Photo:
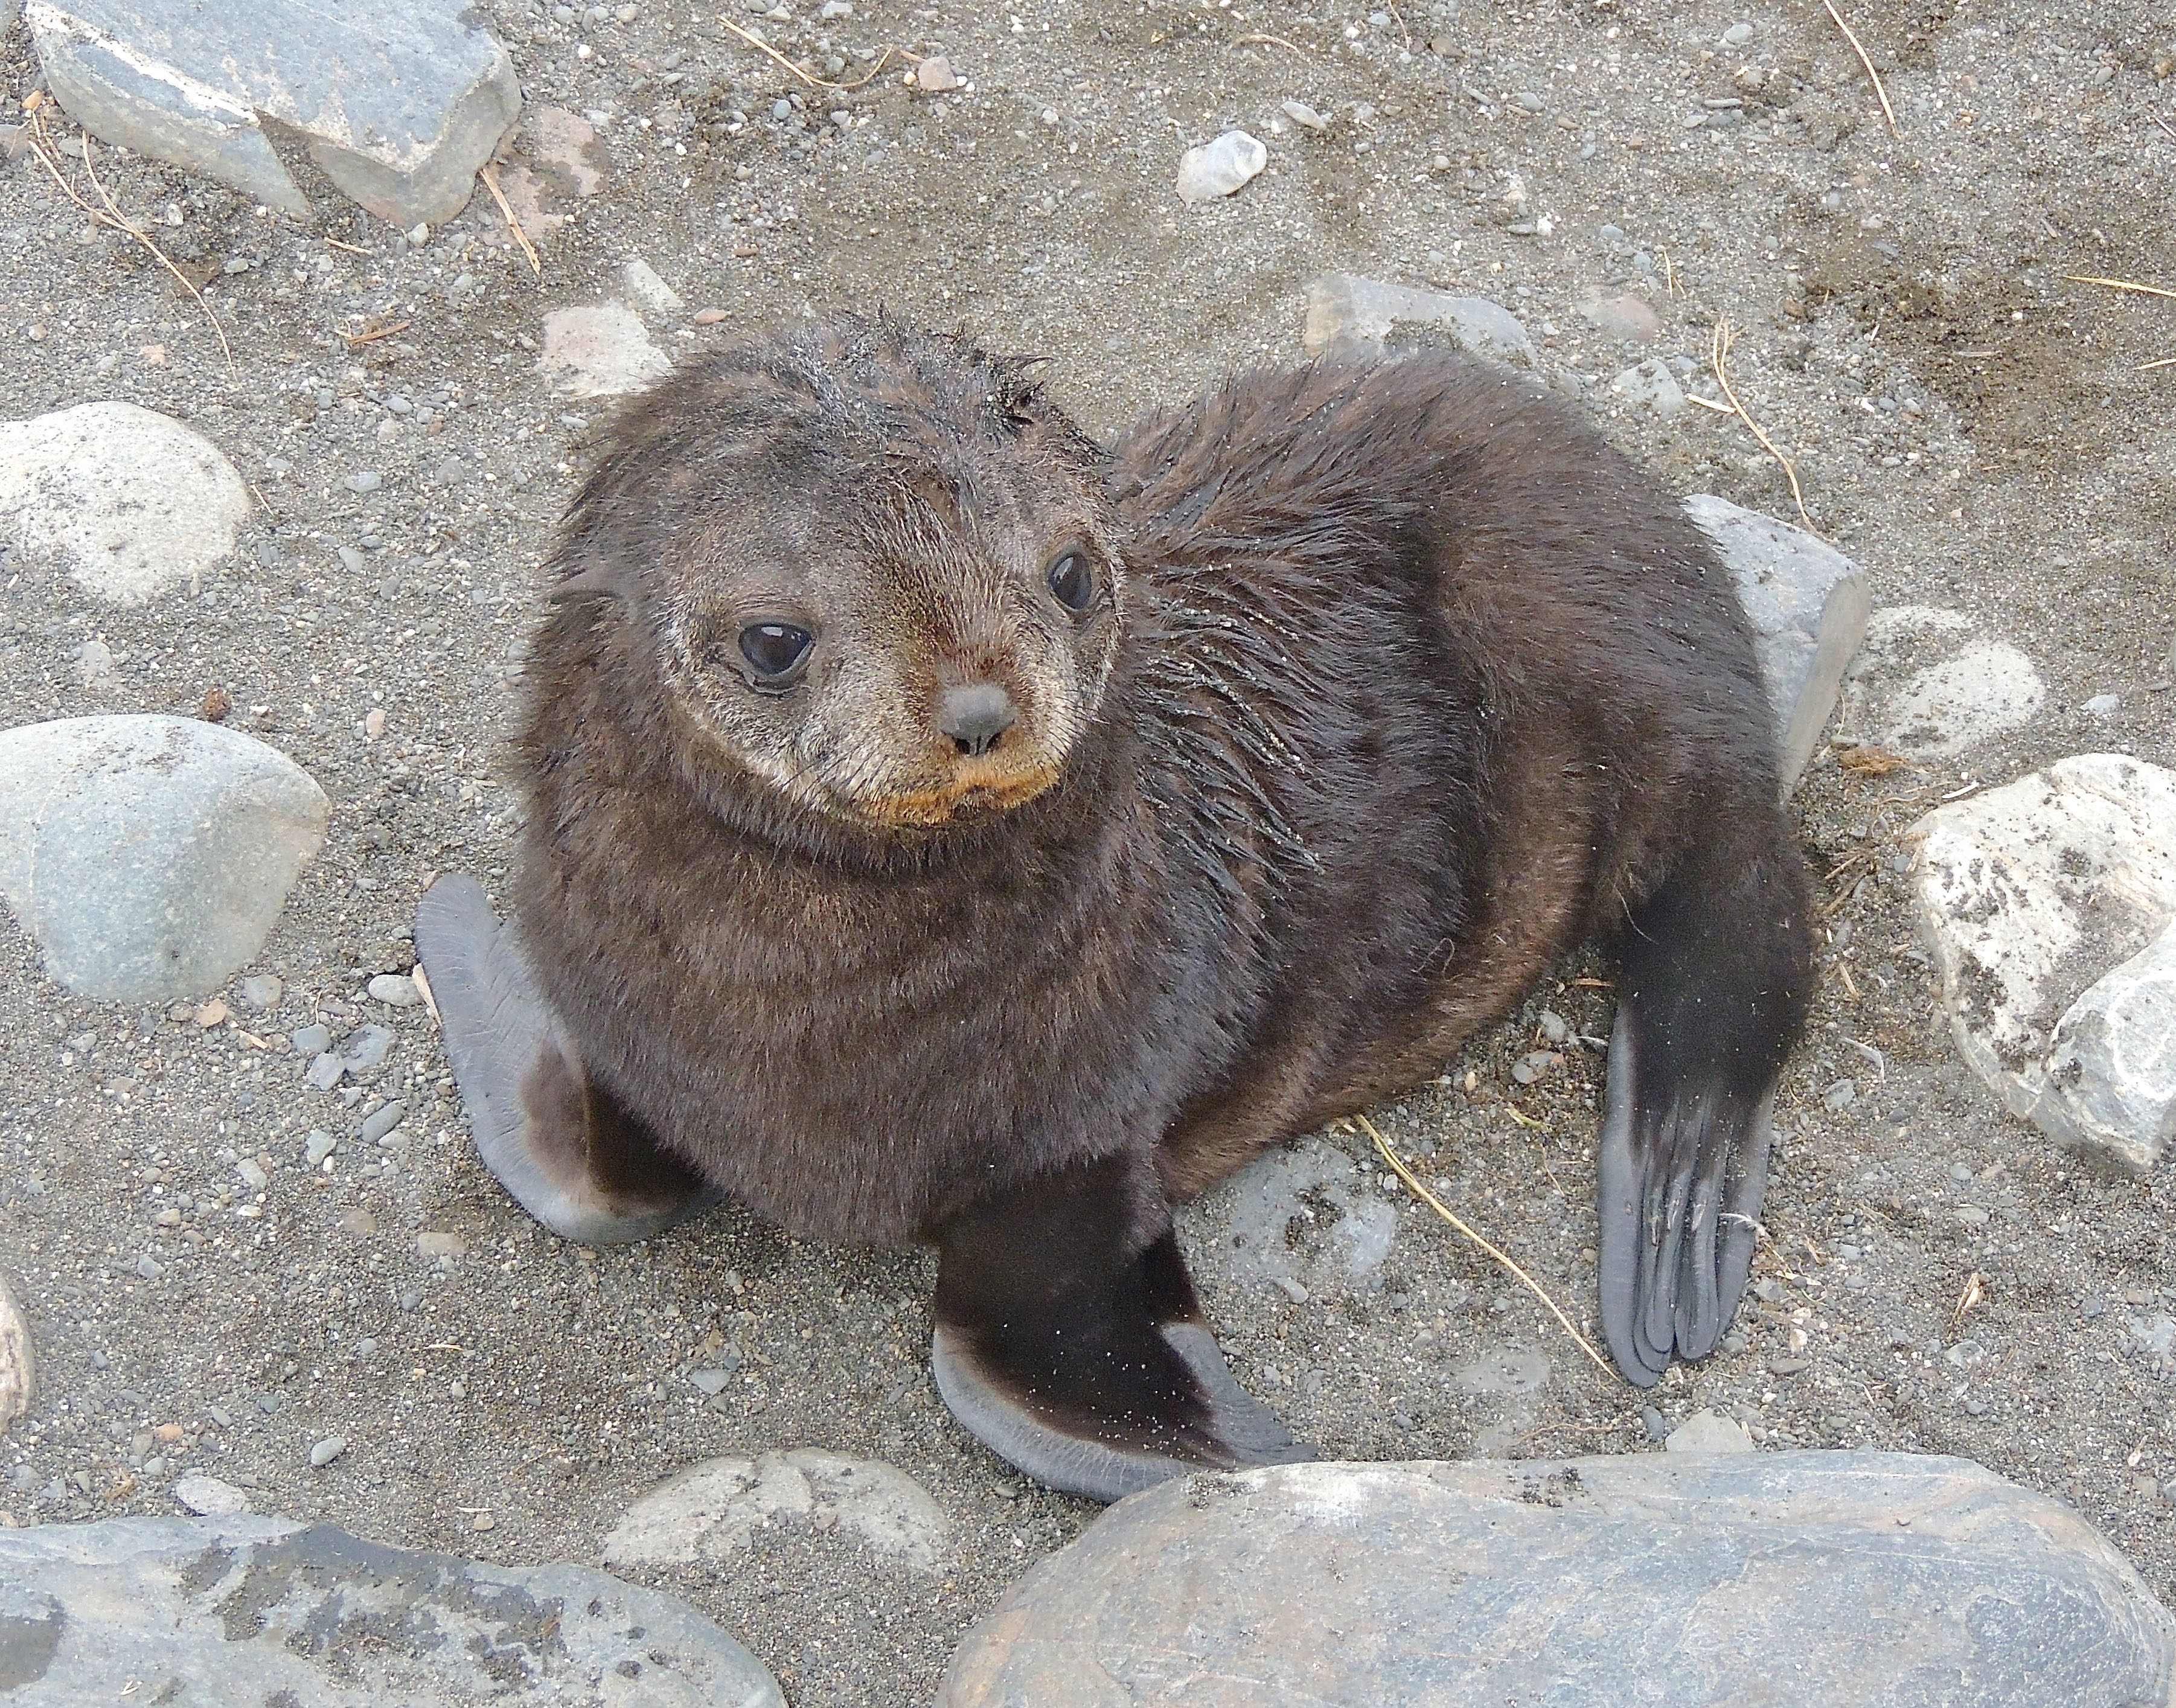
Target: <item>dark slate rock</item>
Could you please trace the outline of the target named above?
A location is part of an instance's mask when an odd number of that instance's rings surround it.
[[[683,1603],[576,1565],[504,1568],[365,1541],[329,1526],[237,1515],[220,1519],[133,1519],[0,1531],[0,1688],[11,1708],[71,1708],[119,1702],[374,1704],[432,1708],[488,1701],[497,1708],[601,1702],[684,1708],[784,1708],[776,1684],[741,1645]]]
[[[2073,1510],[1959,1459],[1870,1453],[1668,1454],[1519,1463],[1310,1464],[1177,1479],[1118,1504],[1082,1537],[1034,1569],[967,1637],[949,1671],[939,1708],[1608,1708],[1635,1702],[1646,1708],[2161,1708],[2170,1701],[2176,1624],[2121,1555]]]
[[[476,173],[513,128],[521,106],[519,84],[507,51],[486,31],[466,0],[344,0],[336,7],[301,0],[41,0],[28,18],[46,79],[65,110],[93,134],[209,175],[287,213],[307,218],[313,210],[280,161],[266,132],[268,122],[297,134],[324,175],[364,208],[404,227],[449,220],[470,199]]]

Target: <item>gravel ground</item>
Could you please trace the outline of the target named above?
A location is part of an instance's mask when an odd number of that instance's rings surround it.
[[[2032,656],[2050,694],[2030,726],[1951,761],[1869,779],[1819,758],[1796,802],[1830,936],[1812,1036],[1786,1078],[1759,1282],[1729,1351],[1641,1397],[1586,1364],[1549,1318],[1425,1210],[1405,1207],[1382,1266],[1349,1285],[1241,1286],[1224,1258],[1230,1188],[1189,1214],[1185,1230],[1236,1368],[1328,1453],[1363,1458],[1635,1450],[1702,1405],[1733,1412],[1765,1443],[1964,1453],[2079,1505],[2176,1600],[2176,1384],[2148,1343],[2176,1303],[2176,1175],[2098,1179],[2001,1112],[1956,1056],[1907,915],[1908,825],[1930,800],[2084,749],[2170,759],[2176,370],[2171,305],[2068,282],[2065,273],[2176,283],[2176,24],[2155,0],[1924,0],[1860,11],[1901,133],[1888,134],[1863,71],[1820,7],[1574,1],[1300,8],[1287,3],[899,7],[733,17],[833,78],[860,77],[885,46],[948,55],[966,86],[941,97],[903,87],[896,57],[853,94],[809,91],[700,11],[677,4],[574,12],[486,0],[531,100],[598,115],[611,172],[530,274],[487,197],[420,247],[349,209],[313,230],[155,163],[104,155],[103,182],[214,302],[236,350],[231,371],[192,302],[128,240],[92,229],[19,146],[0,169],[5,415],[124,398],[193,422],[227,450],[260,502],[245,548],[196,594],[117,612],[32,568],[0,565],[0,724],[110,710],[193,712],[214,687],[334,797],[331,833],[255,969],[283,982],[269,1008],[229,990],[226,1017],[95,1008],[58,993],[12,923],[0,928],[0,1251],[37,1331],[44,1391],[0,1448],[0,1503],[16,1523],[170,1510],[174,1477],[202,1468],[250,1489],[258,1507],[498,1560],[586,1560],[635,1493],[710,1454],[808,1444],[891,1461],[923,1482],[952,1519],[951,1564],[935,1575],[874,1561],[839,1536],[779,1526],[726,1569],[650,1575],[739,1632],[804,1705],[926,1700],[960,1629],[1095,1509],[1022,1485],[949,1422],[924,1373],[929,1261],[800,1243],[729,1211],[632,1251],[576,1251],[528,1223],[475,1162],[427,1014],[366,996],[370,976],[408,967],[412,903],[438,869],[503,880],[515,817],[503,749],[545,544],[597,408],[547,394],[533,354],[548,309],[601,300],[638,253],[684,299],[650,324],[668,352],[704,348],[751,325],[873,302],[1050,356],[1053,392],[1101,432],[1240,363],[1297,355],[1303,278],[1332,268],[1497,298],[1526,320],[1542,366],[1675,484],[1789,515],[1782,474],[1738,424],[1698,407],[1665,420],[1613,405],[1609,377],[1660,353],[1707,396],[1710,337],[1728,320],[1738,392],[1795,461],[1815,522],[1869,566],[1877,602],[1953,605]],[[1380,1123],[1575,1313],[1592,1313],[1591,1144],[1600,1056],[1577,1042],[1531,1087],[1509,1073],[1549,1031],[1607,1035],[1606,969],[1580,963]],[[1180,150],[1240,124],[1269,144],[1269,170],[1233,199],[1189,209],[1170,193]],[[394,1047],[356,1101],[307,1086],[296,1031],[388,1026]],[[1638,349],[1607,340],[1580,312],[1600,288],[1641,296],[1662,329]],[[0,84],[19,98],[35,76],[21,25],[0,38]],[[1316,1191],[1303,1259],[1362,1200]],[[356,1136],[383,1100],[408,1109],[390,1149]]]

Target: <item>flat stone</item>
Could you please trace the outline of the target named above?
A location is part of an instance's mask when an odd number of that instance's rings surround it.
[[[621,269],[621,278],[628,292],[641,307],[658,314],[671,314],[684,306],[681,296],[640,257],[628,258]]]
[[[1838,733],[1923,761],[1953,758],[2030,723],[2046,704],[2046,686],[2029,657],[2010,643],[1980,634],[1972,619],[1961,612],[1938,607],[1902,606],[1878,609],[1869,616],[1864,645],[1845,674]]]
[[[1488,299],[1455,296],[1350,275],[1333,274],[1310,278],[1305,287],[1307,308],[1302,342],[1308,355],[1319,355],[1341,351],[1375,353],[1445,348],[1461,350],[1496,361],[1523,362],[1531,360],[1531,343],[1523,326],[1511,313]]]
[[[367,986],[367,993],[372,999],[392,1007],[408,1008],[418,1005],[421,1000],[419,990],[412,976],[408,975],[381,973],[372,977]]]
[[[277,1008],[284,993],[284,982],[278,976],[270,974],[258,974],[246,977],[240,982],[238,993],[245,1004],[253,1010],[265,1012]]]
[[[58,720],[0,732],[0,894],[42,952],[47,975],[78,995],[101,1001],[142,1002],[190,999],[217,988],[257,957],[299,873],[323,841],[330,803],[314,781],[284,755],[250,737],[219,725],[163,715]]]
[[[1248,133],[1236,129],[1224,133],[1211,142],[1186,150],[1181,157],[1176,180],[1176,190],[1181,199],[1189,204],[1232,196],[1265,168],[1269,155],[1265,145]]]
[[[394,1132],[406,1117],[405,1105],[398,1101],[384,1104],[363,1120],[357,1130],[356,1136],[359,1142],[367,1145],[378,1143]]]
[[[776,1684],[743,1647],[686,1604],[581,1566],[502,1567],[362,1540],[330,1526],[241,1515],[217,1518],[135,1518],[0,1531],[0,1659],[12,1708],[69,1708],[95,1702],[285,1703],[337,1708],[397,1703],[406,1708],[449,1708],[487,1701],[498,1708],[595,1702],[661,1708],[784,1708]]]
[[[28,1322],[8,1283],[0,1280],[0,1434],[4,1434],[8,1426],[28,1412],[37,1390],[35,1348]]]
[[[2036,1123],[2075,1150],[2100,1151],[2129,1172],[2144,1173],[2176,1142],[2176,926],[2170,927],[2144,950],[2104,975],[2071,1005],[2054,1029],[2048,1059],[2046,1091],[2032,1114]]]
[[[2127,1172],[2150,1167],[2165,1145],[2176,1031],[2171,1031],[2171,947],[2162,940],[2176,913],[2176,773],[2120,753],[2069,757],[2016,783],[1932,810],[1908,833],[1919,849],[1914,878],[1919,924],[1942,982],[1943,998],[1960,1052],[2014,1113],[2032,1121],[2058,1142]]]
[[[940,93],[957,90],[964,84],[947,58],[942,56],[933,56],[923,59],[914,71],[915,86],[925,92]]]
[[[1650,358],[1618,373],[1610,383],[1610,392],[1633,405],[1650,409],[1659,416],[1668,417],[1681,413],[1688,405],[1676,376],[1660,358]]]
[[[345,1072],[360,1078],[373,1072],[384,1064],[398,1038],[389,1028],[376,1025],[361,1026],[343,1042],[340,1057]]]
[[[1636,294],[1590,291],[1579,307],[1580,314],[1608,338],[1646,343],[1662,335],[1662,323],[1646,299]]]
[[[252,504],[240,475],[222,452],[200,432],[152,411],[122,401],[84,405],[0,425],[0,529],[34,560],[52,562],[95,597],[122,606],[139,606],[175,587],[188,587],[231,553]],[[94,662],[82,661],[87,679]]]
[[[1375,1286],[1394,1241],[1399,1222],[1395,1204],[1373,1191],[1347,1154],[1318,1137],[1265,1153],[1239,1172],[1194,1215],[1212,1227],[1218,1209],[1228,1205],[1221,1226],[1205,1236],[1233,1280],[1248,1286],[1300,1284],[1302,1296],[1350,1294]]]
[[[546,316],[539,368],[555,393],[571,398],[617,395],[639,389],[669,371],[670,362],[653,342],[639,317],[622,302],[610,302],[602,304],[558,310]]]
[[[611,154],[593,125],[586,119],[566,109],[551,105],[531,107],[521,125],[521,150],[540,171],[575,199],[589,199],[601,192],[611,171]]]
[[[242,1489],[204,1472],[190,1471],[177,1478],[169,1491],[175,1500],[192,1513],[206,1517],[222,1518],[247,1514],[252,1509],[249,1497]]]
[[[415,1243],[418,1254],[427,1259],[459,1259],[465,1255],[468,1248],[465,1237],[455,1231],[426,1230],[416,1234]]]
[[[1510,1464],[1311,1464],[1175,1479],[1116,1504],[1079,1540],[1036,1566],[963,1640],[941,1689],[939,1708],[1287,1708],[1500,1707],[1506,1703],[1695,1708],[2043,1703],[2108,1708],[2164,1701],[2176,1656],[2176,1624],[2119,1552],[2072,1509],[1959,1459],[1853,1452],[1658,1455]]]
[[[935,1572],[942,1564],[949,1526],[943,1512],[918,1482],[893,1466],[812,1449],[795,1449],[747,1458],[721,1457],[691,1466],[640,1498],[605,1540],[603,1558],[614,1566],[725,1563],[745,1546],[758,1525],[781,1520],[857,1535],[871,1551],[920,1570]]]
[[[24,12],[46,80],[63,106],[92,134],[210,176],[283,212],[307,219],[313,211],[273,148],[268,126],[298,137],[324,177],[367,210],[405,228],[449,220],[469,201],[477,169],[490,159],[520,115],[520,91],[511,59],[464,0],[346,0],[334,8],[302,0],[30,0]]]
[[[1674,1454],[1727,1453],[1749,1453],[1754,1450],[1753,1441],[1745,1428],[1735,1420],[1710,1409],[1704,1409],[1694,1414],[1665,1438],[1665,1451]]]
[[[1787,791],[1803,772],[1836,708],[1844,674],[1866,634],[1871,603],[1867,577],[1856,563],[1806,530],[1710,494],[1687,498],[1685,511],[1714,542],[1754,632],[1775,724],[1783,781]]]

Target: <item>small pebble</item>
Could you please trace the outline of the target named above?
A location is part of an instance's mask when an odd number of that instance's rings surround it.
[[[1303,101],[1294,99],[1287,99],[1281,103],[1281,111],[1297,124],[1317,132],[1326,131],[1330,127],[1330,118]]]
[[[1296,1305],[1308,1302],[1310,1295],[1308,1290],[1297,1279],[1288,1276],[1275,1277],[1276,1284]]]
[[[297,1029],[291,1036],[291,1046],[297,1055],[315,1056],[329,1050],[332,1042],[330,1030],[322,1024],[313,1023]]]
[[[1842,1079],[1832,1083],[1825,1091],[1822,1096],[1822,1101],[1825,1108],[1839,1112],[1850,1107],[1856,1099],[1857,1091],[1855,1082],[1849,1079]]]
[[[399,1102],[389,1102],[366,1118],[358,1130],[358,1138],[364,1145],[375,1144],[392,1133],[400,1123],[406,1113],[405,1105]]]
[[[465,1255],[468,1248],[465,1237],[456,1232],[426,1230],[416,1234],[415,1244],[418,1254],[427,1259],[457,1259]]]
[[[367,993],[371,998],[392,1007],[407,1008],[417,1005],[421,1000],[419,992],[412,977],[408,975],[382,973],[373,976],[368,982]]]
[[[496,1528],[496,1521],[493,1516],[487,1513],[476,1515],[471,1527],[476,1532],[487,1532]]]
[[[269,1184],[269,1177],[264,1167],[253,1159],[244,1158],[236,1165],[236,1173],[251,1191],[263,1191]]]
[[[2122,702],[2119,695],[2111,693],[2106,693],[2093,696],[2084,702],[2081,710],[2089,715],[2102,718],[2111,716],[2120,709]]]
[[[1232,196],[1265,168],[1269,156],[1265,145],[1247,132],[1237,129],[1225,133],[1212,142],[1187,150],[1181,157],[1176,181],[1177,192],[1183,201],[1193,204]]]
[[[955,72],[946,57],[933,56],[923,60],[914,73],[915,86],[924,92],[944,92],[955,90],[961,87],[962,81]]]
[[[315,1443],[309,1450],[309,1462],[314,1467],[322,1468],[329,1465],[346,1451],[349,1444],[345,1438],[335,1436],[322,1439]]]
[[[230,1011],[224,1001],[215,998],[195,1010],[193,1017],[196,1024],[201,1028],[208,1029],[218,1026],[227,1020]]]
[[[345,1070],[340,1058],[328,1051],[318,1054],[312,1061],[307,1075],[307,1082],[315,1089],[329,1091],[339,1084]]]
[[[333,1134],[322,1129],[313,1129],[307,1135],[305,1152],[309,1167],[316,1167],[337,1148],[337,1140]]]
[[[284,993],[284,984],[278,976],[269,974],[258,974],[246,978],[240,982],[239,993],[244,1003],[251,1009],[260,1012],[268,1011],[277,1007]]]
[[[384,1063],[396,1041],[396,1035],[383,1025],[370,1025],[362,1027],[345,1042],[340,1058],[346,1070],[359,1076],[378,1068]]]
[[[1670,1432],[1668,1424],[1658,1409],[1651,1405],[1640,1407],[1639,1415],[1643,1428],[1650,1438],[1657,1441],[1666,1439]]]
[[[343,483],[348,490],[359,495],[369,493],[378,490],[382,484],[382,476],[375,471],[364,471],[344,478]]]

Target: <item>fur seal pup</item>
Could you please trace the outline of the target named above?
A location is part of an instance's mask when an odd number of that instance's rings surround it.
[[[686,362],[623,409],[563,524],[518,755],[530,805],[510,925],[501,927],[473,881],[449,878],[423,898],[416,933],[482,1156],[529,1211],[570,1239],[639,1238],[724,1194],[814,1236],[937,1246],[933,1373],[955,1414],[1004,1459],[1050,1485],[1110,1499],[1189,1466],[1272,1462],[1308,1452],[1231,1378],[1202,1319],[1167,1209],[1260,1150],[1425,1077],[1582,939],[1606,938],[1620,965],[1599,1156],[1600,1297],[1608,1346],[1634,1384],[1714,1349],[1747,1279],[1775,1080],[1801,1025],[1809,965],[1805,874],[1782,813],[1769,714],[1748,632],[1721,564],[1675,503],[1572,411],[1495,367],[1446,354],[1248,373],[1101,450],[1012,362],[880,319],[852,318]]]

